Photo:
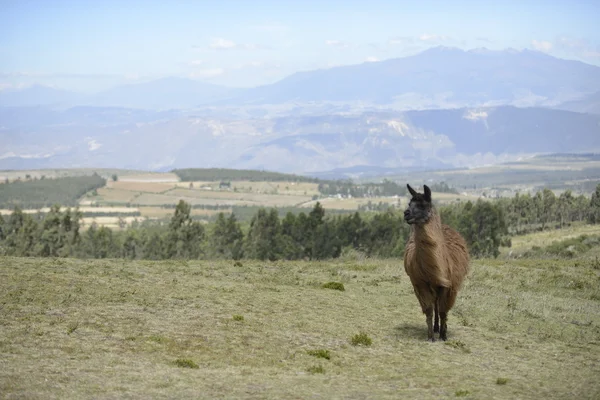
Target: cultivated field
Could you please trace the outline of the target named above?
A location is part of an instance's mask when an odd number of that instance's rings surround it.
[[[318,193],[316,184],[308,183],[282,182],[252,182],[248,181],[232,182],[230,188],[219,188],[219,182],[190,182],[173,182],[167,182],[168,174],[148,174],[148,176],[159,175],[163,176],[164,180],[157,179],[153,181],[145,175],[136,175],[141,180],[135,181],[133,175],[128,177],[127,180],[109,181],[106,186],[97,190],[97,196],[89,195],[82,198],[80,204],[117,205],[133,204],[140,207],[143,216],[148,216],[143,211],[149,207],[172,206],[177,204],[179,200],[183,200],[193,205],[220,206],[253,206],[276,207],[290,207],[297,206],[310,201],[313,194]]]
[[[577,192],[589,193],[594,190],[596,184],[600,182],[600,158],[596,155],[556,155],[525,158],[521,161],[476,168],[430,171],[393,175],[389,179],[418,183],[430,181],[438,182],[443,181],[456,188],[460,191],[464,190],[472,194],[480,195],[484,192],[494,195],[507,196],[513,196],[517,190],[523,193],[536,191],[546,187],[553,189],[558,193],[567,189]]]
[[[155,399],[220,398],[263,398],[434,399],[454,397],[508,399],[596,399],[600,397],[600,267],[594,259],[560,260],[477,260],[454,309],[449,314],[449,342],[427,343],[425,322],[400,261],[350,258],[336,262],[244,262],[236,267],[229,261],[168,261],[160,262],[17,258],[0,258],[0,392],[4,398],[52,399],[105,398]],[[373,340],[370,345],[352,345],[352,337],[361,333]],[[346,291],[322,288],[323,282],[342,282]]]

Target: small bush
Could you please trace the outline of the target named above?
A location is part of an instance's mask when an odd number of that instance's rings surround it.
[[[174,361],[174,363],[177,367],[184,368],[198,369],[199,367],[200,366],[193,361],[189,359],[178,359]]]
[[[343,283],[337,282],[329,282],[322,285],[323,288],[337,290],[341,291],[345,291],[345,287],[344,287]]]
[[[236,321],[244,321],[244,316],[242,315],[233,315],[233,320]]]
[[[320,365],[318,366],[312,366],[306,370],[309,371],[307,372],[314,374],[321,373],[319,374],[324,374],[325,372],[324,368]]]
[[[455,391],[455,396],[458,397],[465,397],[470,395],[470,392],[467,390],[463,389]]]
[[[331,358],[329,350],[320,349],[318,350],[308,350],[307,353],[312,356],[319,358],[323,358],[329,360]]]
[[[243,267],[243,266],[242,262],[238,260],[239,261],[235,261],[234,264],[235,267]]]
[[[362,345],[365,346],[371,346],[372,342],[372,339],[365,333],[361,333],[354,335],[351,339],[351,344],[354,346]]]
[[[508,381],[508,379],[506,378],[497,378],[496,383],[496,384],[501,385],[505,385]]]

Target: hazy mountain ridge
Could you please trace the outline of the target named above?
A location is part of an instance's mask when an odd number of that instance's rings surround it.
[[[192,167],[219,167],[263,169],[300,173],[363,166],[386,168],[443,168],[478,165],[507,160],[508,155],[540,153],[592,151],[600,149],[600,116],[548,109],[503,106],[487,108],[393,112],[368,112],[356,115],[331,114],[319,116],[290,116],[274,118],[229,119],[194,116],[179,112],[154,113],[145,111],[113,108],[92,109],[84,107],[60,111],[34,108],[49,120],[63,122],[45,125],[33,124],[27,125],[18,119],[0,129],[0,168],[49,167],[112,167],[153,170]]]
[[[577,112],[597,114],[600,114],[600,91],[599,91],[583,97],[579,99],[560,104],[555,108],[559,109]]]

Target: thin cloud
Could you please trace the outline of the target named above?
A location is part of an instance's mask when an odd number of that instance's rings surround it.
[[[426,42],[444,42],[450,40],[449,36],[425,33],[419,36],[419,40]]]
[[[250,69],[274,70],[277,70],[281,68],[280,64],[261,61],[251,61],[246,63],[240,64],[232,68],[237,70]]]
[[[405,45],[412,44],[416,41],[414,37],[400,36],[395,36],[397,37],[393,37],[388,40],[388,44],[393,45]]]
[[[226,50],[227,49],[235,49],[238,45],[234,42],[233,41],[222,38],[214,38],[209,45],[209,48],[214,49]]]
[[[588,40],[563,36],[561,36],[552,41],[544,40],[532,40],[531,45],[536,50],[547,53],[556,53],[582,59],[594,60],[595,63],[600,57],[600,46],[593,46]]]
[[[202,60],[193,60],[189,62],[189,65],[192,66],[199,66],[204,64],[204,61]]]
[[[243,44],[237,43],[231,40],[223,38],[213,38],[208,46],[210,49],[219,50],[236,50],[234,49],[243,50],[261,50],[268,49],[268,47],[256,44]],[[197,45],[192,47],[197,48]]]
[[[365,62],[377,62],[381,60],[376,57],[370,56],[365,59]]]
[[[325,41],[326,45],[338,48],[348,48],[349,46],[348,44],[342,41],[338,40],[327,40]]]
[[[553,45],[550,41],[537,40],[533,39],[535,40],[532,40],[532,44],[533,48],[539,51],[546,52],[552,50],[553,46]]]
[[[225,74],[225,70],[222,68],[211,68],[207,69],[203,69],[191,72],[189,75],[190,78],[199,78],[208,79],[217,77],[222,75]]]

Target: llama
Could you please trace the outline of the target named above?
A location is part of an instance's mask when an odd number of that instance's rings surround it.
[[[434,334],[439,332],[439,337],[442,341],[447,339],[447,314],[454,304],[456,297],[464,279],[469,270],[469,254],[465,240],[458,232],[446,225],[442,224],[440,217],[432,204],[430,187],[424,185],[424,194],[417,193],[411,186],[407,185],[409,191],[412,196],[408,208],[404,213],[404,220],[412,226],[410,237],[406,245],[404,260],[405,270],[411,281],[415,293],[426,319],[428,330],[428,340],[435,341]],[[435,311],[435,323],[431,322]]]

